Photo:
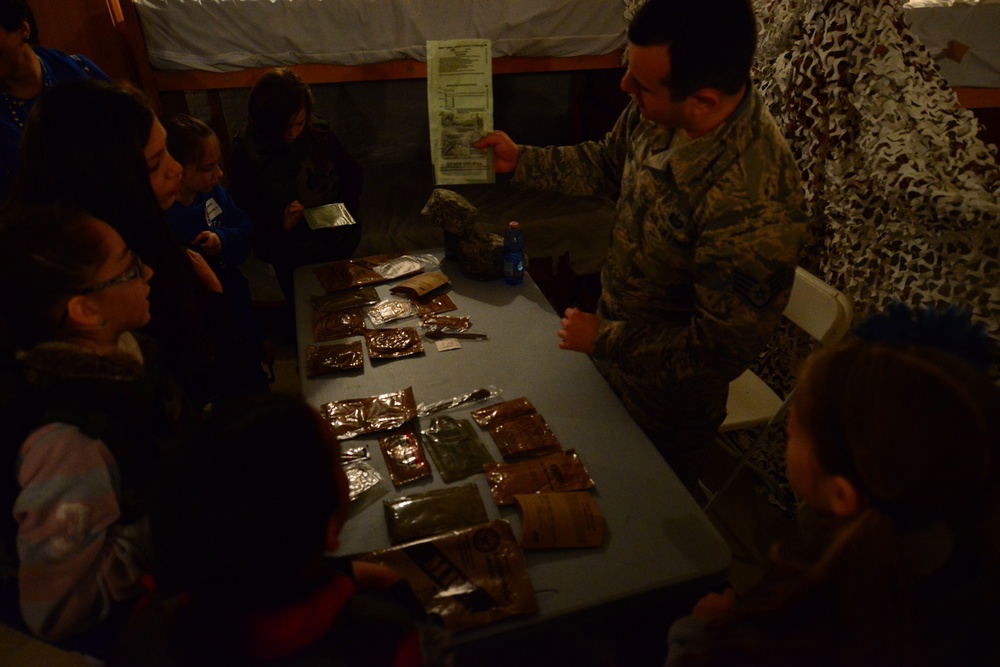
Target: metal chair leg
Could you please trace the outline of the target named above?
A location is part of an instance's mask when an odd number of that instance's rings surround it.
[[[702,508],[704,512],[708,512],[718,498],[726,492],[735,480],[738,475],[746,466],[751,457],[759,448],[763,444],[766,434],[771,430],[772,426],[783,418],[789,404],[793,392],[791,392],[771,419],[765,424],[751,443],[743,453],[735,467],[720,487],[713,493],[709,492],[705,485],[701,485],[709,499]]]
[[[764,425],[754,440],[747,448],[730,474],[718,489],[713,493],[709,492],[706,486],[702,485],[703,490],[710,495],[709,499],[703,507],[703,511],[708,512],[718,498],[724,494],[733,483],[741,470],[743,470],[750,458],[763,441],[765,435],[770,429],[770,423]]]

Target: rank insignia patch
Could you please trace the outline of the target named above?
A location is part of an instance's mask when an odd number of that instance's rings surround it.
[[[758,280],[744,273],[737,271],[733,272],[733,290],[752,307],[759,310],[768,306],[773,300],[776,295],[781,293],[790,287],[794,278],[794,268],[784,268],[772,274],[764,280]]]

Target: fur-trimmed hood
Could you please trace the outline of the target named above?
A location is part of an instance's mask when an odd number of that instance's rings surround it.
[[[108,355],[101,355],[80,346],[59,342],[47,342],[16,354],[26,386],[22,397],[24,425],[30,430],[49,423],[57,422],[74,425],[86,436],[103,441],[117,463],[121,478],[121,503],[123,519],[133,520],[145,511],[147,493],[154,469],[162,451],[197,421],[197,416],[172,380],[157,365],[154,345],[150,339],[126,334],[120,342],[118,350]]]
[[[58,377],[70,379],[98,379],[116,381],[134,381],[140,378],[145,371],[143,360],[127,351],[119,350],[110,355],[101,355],[77,345],[61,342],[44,342],[29,350],[17,352],[17,358],[32,385],[42,376]],[[148,342],[139,344],[145,358],[148,346]]]

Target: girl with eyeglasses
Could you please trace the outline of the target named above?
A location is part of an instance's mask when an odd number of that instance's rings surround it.
[[[220,282],[202,255],[192,250],[169,229],[163,213],[176,202],[183,170],[167,149],[167,132],[138,92],[105,82],[78,80],[57,84],[38,101],[25,128],[19,170],[10,195],[9,206],[55,205],[84,211],[108,224],[119,233],[131,249],[157,269],[157,280],[150,286],[151,321],[144,329],[160,346],[163,363],[197,407],[268,390],[256,345],[237,324]]]
[[[112,631],[141,590],[139,579],[148,569],[147,493],[162,450],[181,431],[195,422],[195,412],[174,383],[158,368],[155,344],[137,332],[150,322],[150,282],[155,274],[108,224],[86,215],[57,209],[25,208],[8,212],[0,224],[0,280],[10,287],[0,293],[0,341],[3,351],[0,395],[3,483],[2,534],[5,565],[16,565],[16,581],[4,580],[4,622],[25,628],[41,638],[98,655],[110,642]]]

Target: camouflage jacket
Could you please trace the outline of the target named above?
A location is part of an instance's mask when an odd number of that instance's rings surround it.
[[[671,147],[675,130],[643,119],[633,102],[603,141],[558,148],[522,147],[514,180],[522,185],[581,195],[604,193],[619,198],[609,255],[602,273],[602,295],[598,305],[599,326],[593,358],[614,386],[663,391],[704,381],[718,389],[740,374],[762,350],[777,327],[788,298],[804,234],[803,192],[798,168],[782,136],[756,90],[751,87],[738,108],[721,126],[694,140]]]

